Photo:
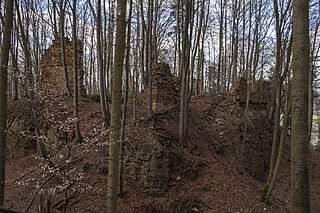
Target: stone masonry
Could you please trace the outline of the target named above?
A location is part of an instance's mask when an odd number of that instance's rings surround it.
[[[42,56],[41,63],[42,70],[41,81],[42,90],[48,95],[59,96],[65,93],[65,86],[64,69],[62,57],[61,38],[53,41],[52,45],[47,49],[44,52]],[[71,94],[73,91],[74,74],[73,55],[73,47],[72,42],[67,38],[64,39],[65,44],[66,60],[69,83]],[[83,58],[83,46],[81,41],[77,39],[77,52],[78,60],[77,58],[78,66],[78,76],[79,92],[81,95],[85,95],[84,81]]]

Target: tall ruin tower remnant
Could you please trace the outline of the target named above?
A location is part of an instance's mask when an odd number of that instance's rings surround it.
[[[42,72],[41,79],[41,85],[42,89],[46,94],[51,95],[58,96],[64,94],[66,90],[65,86],[64,67],[62,57],[61,38],[53,41],[52,45],[47,49],[43,53],[41,61]],[[73,47],[72,42],[67,38],[64,39],[65,49],[65,54],[67,70],[70,89],[73,93],[74,72],[73,57]],[[84,80],[83,57],[83,46],[81,41],[77,39],[77,53],[78,59],[77,59],[79,90],[80,95],[85,95],[86,92],[84,86]]]

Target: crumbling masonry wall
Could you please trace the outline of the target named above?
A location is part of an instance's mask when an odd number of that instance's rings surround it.
[[[125,145],[124,167],[124,171],[125,175],[136,181],[142,188],[145,192],[152,196],[161,196],[165,194],[168,190],[169,176],[169,158],[170,150],[166,147],[164,147],[159,138],[155,137],[150,137],[151,141],[134,141],[133,143]]]
[[[66,89],[65,88],[64,67],[62,57],[61,38],[53,41],[52,45],[47,49],[44,52],[41,59],[42,74],[41,75],[41,89],[48,95],[60,96],[65,93]],[[73,92],[74,79],[73,50],[73,46],[72,41],[65,37],[64,41],[65,47],[67,71],[71,93]],[[77,55],[78,79],[79,91],[80,95],[85,95],[86,92],[84,86],[84,80],[83,57],[83,46],[81,41],[77,39]]]
[[[152,72],[152,107],[154,112],[157,112],[168,109],[179,103],[180,97],[180,83],[179,79],[170,72],[170,66],[164,62],[160,62],[153,65]],[[148,103],[148,87],[143,90],[143,101],[146,106]]]
[[[270,100],[270,82],[263,80],[258,80],[251,83],[250,88],[250,96],[249,102],[251,103],[264,104],[268,104]],[[248,85],[247,81],[244,77],[240,77],[235,83],[233,87],[231,92],[233,95],[236,101],[243,103],[245,103],[247,99],[247,91]]]
[[[272,127],[268,121],[267,123],[268,111],[268,104],[270,100],[270,82],[263,80],[256,80],[250,85],[249,108],[247,115],[247,121],[249,121],[246,131],[246,138],[241,138],[240,142],[237,146],[237,150],[243,150],[243,152],[237,151],[238,156],[241,161],[242,168],[257,180],[264,182],[266,177],[266,172],[268,170],[271,152],[271,144],[264,137],[269,134],[272,138]],[[240,77],[235,84],[231,92],[233,99],[243,107],[247,100],[247,94],[248,84],[246,78]],[[243,132],[241,137],[244,137]]]

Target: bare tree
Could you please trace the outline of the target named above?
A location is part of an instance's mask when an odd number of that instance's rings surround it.
[[[131,37],[131,24],[132,10],[133,0],[130,0],[129,5],[129,10],[127,32],[126,44],[127,44],[125,56],[125,77],[124,82],[125,80],[124,91],[124,99],[122,117],[121,127],[120,144],[120,158],[119,156],[120,161],[119,172],[120,176],[119,183],[119,195],[123,197],[123,166],[124,146],[126,125],[127,113],[128,103],[129,87],[130,67],[130,51],[131,45],[130,41]]]
[[[2,45],[1,47],[0,60],[0,206],[3,206],[5,194],[5,162],[6,142],[7,120],[7,84],[9,53],[11,46],[11,33],[13,25],[13,0],[7,0],[3,3],[5,3],[5,15],[4,26],[3,37],[1,41]]]
[[[106,88],[106,72],[104,66],[103,47],[102,49],[103,43],[101,38],[103,34],[102,31],[102,15],[101,0],[97,0],[97,13],[95,13],[93,8],[90,3],[92,11],[96,21],[97,27],[96,35],[97,37],[97,41],[98,71],[100,75],[100,82],[99,80],[100,86],[100,100],[102,115],[103,121],[103,125],[105,128],[109,126],[110,122],[110,116],[108,104],[108,98]],[[113,58],[111,58],[107,60],[110,61]],[[112,46],[108,48],[114,48]],[[111,57],[110,53],[108,57]],[[114,32],[109,32],[112,33]],[[107,63],[110,64],[109,62]]]
[[[72,32],[73,44],[73,56],[74,76],[74,114],[75,122],[74,120],[75,134],[75,141],[81,144],[82,140],[82,139],[80,131],[79,119],[78,108],[78,85],[78,68],[79,70],[78,61],[78,50],[77,29],[77,16],[76,12],[77,2],[76,0],[73,0],[72,12],[73,18]]]
[[[289,82],[288,86],[287,91],[290,91],[286,95],[287,98],[286,103],[286,109],[284,115],[283,128],[281,129],[280,140],[278,138],[276,139],[277,143],[272,144],[274,145],[278,145],[278,147],[272,147],[272,160],[275,160],[274,161],[272,167],[272,171],[270,167],[270,169],[268,179],[261,193],[261,201],[267,203],[269,202],[269,199],[273,190],[280,168],[281,162],[283,155],[283,149],[284,143],[286,139],[289,123],[289,117],[291,114],[291,107],[292,103],[291,98],[291,85]],[[284,68],[284,72],[280,79],[281,84],[286,75],[290,76],[289,69],[291,61],[290,62],[292,47],[292,39],[290,39],[290,41],[289,45],[287,49],[287,54],[286,63]],[[279,129],[275,130],[279,132]],[[269,163],[271,164],[272,161]]]
[[[308,84],[307,84],[309,77],[310,61],[309,28],[309,1],[293,0],[293,59],[292,63],[293,69],[292,92],[292,126],[291,149],[291,167],[290,196],[291,212],[294,213],[311,212],[310,199],[309,170],[309,155],[310,143],[308,135]]]
[[[121,108],[122,86],[123,62],[124,61],[126,32],[126,0],[118,0],[117,3],[116,40],[115,48],[114,67],[113,78],[112,101],[112,106],[111,121],[110,130],[109,153],[108,194],[108,198],[107,213],[117,213],[118,194],[119,174],[119,159],[120,143],[121,121]]]
[[[179,67],[180,67],[181,79],[181,84],[180,107],[180,111],[179,132],[179,141],[182,146],[185,143],[187,130],[187,119],[188,97],[189,80],[190,51],[190,42],[191,42],[189,29],[191,22],[192,7],[193,1],[191,0],[186,0],[182,6],[182,7],[185,11],[184,12],[184,18],[182,34],[182,40],[181,63]]]
[[[43,143],[41,135],[39,123],[36,108],[34,93],[34,82],[32,72],[31,55],[29,46],[30,46],[28,38],[28,30],[25,29],[22,20],[17,0],[13,3],[15,3],[16,12],[18,20],[18,24],[20,29],[21,35],[21,40],[24,56],[25,81],[21,83],[23,83],[24,90],[29,99],[29,102],[31,110],[31,114],[35,131],[36,135],[37,145],[40,156],[50,165],[53,165],[49,157],[46,149]]]
[[[60,10],[60,33],[61,51],[62,63],[64,68],[64,72],[65,88],[65,94],[67,98],[71,95],[70,85],[69,84],[69,79],[68,74],[66,57],[65,42],[65,29],[64,31],[65,25],[65,9],[67,1],[63,0],[60,0],[59,6]]]

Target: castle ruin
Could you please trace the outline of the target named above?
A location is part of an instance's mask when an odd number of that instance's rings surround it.
[[[41,79],[41,88],[47,95],[60,96],[66,92],[65,84],[64,67],[62,56],[61,38],[53,41],[52,45],[47,49],[43,53],[41,61],[42,72]],[[65,53],[66,63],[69,83],[71,94],[73,91],[74,79],[73,48],[72,42],[67,38],[64,39]],[[84,86],[84,80],[83,57],[83,45],[81,41],[77,39],[77,59],[78,75],[79,95],[85,95],[86,93]]]

